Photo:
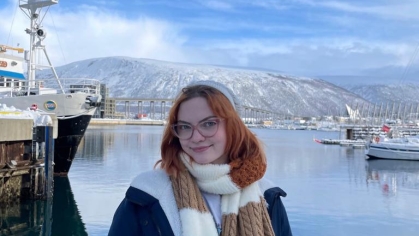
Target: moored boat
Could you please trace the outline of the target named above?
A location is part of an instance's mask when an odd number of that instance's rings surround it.
[[[375,139],[369,145],[367,153],[366,152],[367,159],[382,159],[405,160],[419,160],[419,138],[415,137],[386,138],[382,137]]]
[[[340,141],[335,139],[319,139],[313,138],[313,142],[314,141],[317,143],[323,144],[334,145],[339,145],[340,143]]]
[[[366,141],[364,140],[359,139],[359,140],[338,139],[318,139],[314,138],[313,140],[318,143],[322,144],[333,145],[347,146],[358,147],[365,147]]]
[[[58,0],[20,0],[20,7],[30,19],[30,28],[26,29],[26,33],[30,35],[30,50],[24,52],[24,57],[9,54],[8,51],[16,51],[21,54],[25,49],[0,45],[0,103],[15,107],[22,110],[31,109],[37,109],[56,114],[58,121],[58,136],[55,141],[54,162],[54,173],[61,175],[66,175],[69,171],[81,140],[82,139],[92,117],[101,101],[100,88],[100,81],[89,79],[67,79],[59,78],[49,59],[47,52],[43,43],[46,35],[45,31],[42,27],[42,21],[45,17],[41,15],[41,9],[58,3]],[[36,80],[36,70],[48,68],[52,70],[55,78],[47,80]],[[48,62],[48,65],[43,65],[40,61],[41,51]],[[27,77],[24,76],[23,65],[26,60],[28,68],[27,73]]]

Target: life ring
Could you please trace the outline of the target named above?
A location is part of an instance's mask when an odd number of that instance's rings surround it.
[[[32,104],[30,108],[30,110],[32,110],[36,111],[38,108],[37,104]]]
[[[6,61],[0,61],[0,67],[7,67],[7,65],[8,65]]]
[[[375,137],[375,142],[378,143],[379,143],[380,138],[378,137],[379,136]]]

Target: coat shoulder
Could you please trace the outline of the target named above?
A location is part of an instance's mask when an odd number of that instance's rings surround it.
[[[291,229],[286,210],[282,201],[280,197],[286,197],[287,195],[285,191],[278,187],[268,180],[264,178],[264,179],[260,180],[259,183],[260,188],[263,194],[268,206],[268,213],[270,217],[272,225],[275,235],[280,236],[292,236],[292,232]]]
[[[287,195],[285,191],[276,185],[268,179],[264,178],[263,177],[260,181],[259,179],[259,186],[261,190],[261,191],[265,196],[266,198],[266,195],[275,195],[277,194],[282,197],[286,197]]]
[[[125,197],[119,206],[115,213],[109,233],[109,235],[174,235],[174,230],[178,231],[176,227],[178,223],[173,215],[175,215],[176,205],[170,186],[171,182],[165,172],[158,170],[154,170],[139,174],[132,182],[126,193]]]
[[[165,195],[168,188],[171,184],[170,178],[169,177],[165,171],[161,169],[158,169],[154,170],[148,171],[141,173],[134,178],[130,185],[134,188],[138,189],[148,194],[157,199],[159,199]]]

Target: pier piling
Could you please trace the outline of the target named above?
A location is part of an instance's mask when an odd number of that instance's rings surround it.
[[[52,117],[47,115],[50,122],[44,126],[34,126],[34,122],[33,118],[21,118],[17,119],[0,117],[0,203],[3,207],[10,203],[30,199],[46,199],[52,197],[53,177],[53,161],[54,139],[56,135],[53,127],[57,124],[56,116]]]

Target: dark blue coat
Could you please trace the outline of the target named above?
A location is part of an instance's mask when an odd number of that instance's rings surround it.
[[[126,192],[126,196],[119,206],[115,213],[111,227],[109,232],[109,236],[118,236],[122,235],[126,236],[143,235],[152,236],[157,235],[170,236],[174,235],[168,220],[160,204],[158,199],[143,191],[134,187],[130,187]],[[278,187],[268,189],[264,192],[264,196],[268,204],[268,210],[272,223],[273,228],[276,236],[290,236],[292,235],[286,211],[280,197],[285,197],[286,193]]]

